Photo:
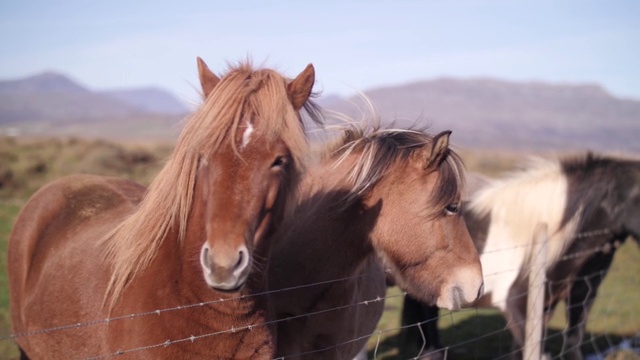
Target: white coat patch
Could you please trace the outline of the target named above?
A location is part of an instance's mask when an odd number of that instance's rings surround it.
[[[248,144],[251,138],[251,134],[253,133],[254,129],[254,128],[251,122],[249,120],[247,123],[247,126],[242,138],[242,148],[246,147]]]

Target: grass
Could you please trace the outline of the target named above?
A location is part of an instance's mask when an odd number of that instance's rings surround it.
[[[9,295],[6,269],[7,267],[7,244],[13,222],[19,211],[20,207],[20,203],[6,203],[0,203],[0,291],[0,336],[6,336],[11,334],[11,330],[9,308]],[[0,340],[0,359],[18,359],[19,355],[16,346],[10,341],[4,341]]]
[[[58,139],[20,140],[0,138],[0,337],[11,333],[6,272],[6,253],[7,243],[13,222],[19,210],[30,195],[46,183],[71,173],[88,173],[129,178],[148,185],[172,147],[166,144],[120,144],[98,140]],[[603,284],[589,319],[587,330],[593,339],[589,346],[595,345],[600,349],[629,337],[638,338],[640,331],[640,276],[640,249],[632,242],[627,242],[618,252],[610,272]],[[461,359],[490,359],[509,352],[511,348],[511,337],[505,326],[504,318],[498,311],[489,309],[469,309],[454,313],[442,312],[438,327],[442,330],[442,342],[450,346],[449,357]],[[385,305],[385,311],[378,327],[380,336],[373,336],[369,343],[372,355],[375,348],[379,359],[404,359],[415,355],[400,351],[397,346],[401,307],[403,299],[398,288],[391,288],[389,292],[390,298]],[[495,152],[481,152],[462,150],[461,154],[470,171],[493,175],[509,170],[519,163],[526,154],[514,154]],[[10,340],[0,340],[0,359],[18,359],[17,349]],[[550,324],[549,335],[557,335],[564,327],[564,309],[559,307]],[[553,354],[558,352],[561,336],[554,336],[547,344],[547,350]]]
[[[147,184],[151,181],[159,169],[163,160],[170,152],[171,146],[163,143],[157,144],[150,144],[134,143],[122,144],[100,140],[82,140],[73,138],[61,139],[55,138],[49,139],[21,140],[12,138],[0,137],[0,199],[8,200],[15,199],[25,200],[46,183],[70,174],[85,173],[126,178]]]
[[[640,346],[640,304],[637,300],[640,296],[640,248],[632,241],[627,241],[618,251],[609,273],[602,284],[588,319],[586,340],[582,351],[586,353],[601,353],[606,349],[619,343],[624,339],[630,339]],[[494,309],[478,309],[472,308],[454,312],[441,310],[438,324],[443,345],[449,346],[448,357],[454,359],[492,359],[509,353],[512,349],[512,338],[506,327],[505,319],[499,311]],[[392,296],[401,292],[396,287],[388,291],[389,300],[385,303],[385,313],[380,322],[377,329],[385,334],[379,344],[375,336],[369,340],[370,356],[378,345],[378,359],[390,360],[395,359],[407,359],[417,355],[418,350],[398,348],[399,338],[400,314],[403,298]],[[566,325],[564,315],[564,303],[556,309],[547,331],[546,352],[557,356],[561,350],[562,331]],[[628,353],[624,359],[640,359],[637,354]]]
[[[0,337],[11,334],[6,256],[7,244],[14,220],[25,201],[38,189],[49,182],[69,174],[80,173],[88,173],[132,179],[144,184],[149,184],[161,166],[162,160],[169,153],[171,146],[164,144],[121,144],[97,140],[92,141],[76,139],[39,139],[21,140],[0,137]],[[14,344],[8,340],[0,340],[0,359],[18,359],[19,355]]]

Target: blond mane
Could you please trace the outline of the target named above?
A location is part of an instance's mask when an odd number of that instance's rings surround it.
[[[267,69],[254,70],[249,61],[230,67],[227,73],[197,111],[188,119],[170,158],[149,187],[137,210],[104,237],[108,259],[113,263],[113,271],[104,300],[111,299],[112,307],[130,280],[148,266],[157,254],[161,245],[171,232],[177,232],[177,241],[182,241],[186,233],[187,219],[193,202],[196,174],[199,162],[222,148],[229,147],[237,149],[236,143],[239,125],[247,117],[256,117],[257,126],[256,133],[268,140],[282,138],[289,148],[298,172],[302,171],[308,146],[300,115],[293,108],[289,100],[286,88],[287,80],[275,71]],[[304,107],[313,120],[319,122],[317,107],[309,101]]]

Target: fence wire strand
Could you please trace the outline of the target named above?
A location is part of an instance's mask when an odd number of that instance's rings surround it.
[[[0,341],[13,340],[20,338],[87,327],[146,316],[159,315],[169,312],[193,308],[230,301],[235,301],[287,291],[301,289],[367,277],[381,275],[377,272],[341,278],[296,286],[283,289],[265,291],[259,293],[223,299],[219,299],[144,312],[88,321],[0,336]],[[525,321],[507,323],[507,327],[487,333],[477,337],[452,344],[440,349],[423,354],[427,345],[426,335],[420,326],[432,321],[438,321],[444,317],[448,317],[454,325],[453,312],[448,312],[436,318],[383,330],[377,330],[369,334],[327,347],[297,354],[290,354],[283,357],[302,356],[330,350],[376,336],[377,339],[373,353],[374,359],[377,359],[381,339],[384,334],[401,331],[415,326],[419,329],[422,342],[421,346],[415,359],[443,351],[446,359],[450,350],[490,337],[508,330],[509,325],[521,325]],[[191,335],[175,340],[168,340],[164,342],[130,349],[122,349],[110,354],[100,354],[86,359],[103,359],[130,353],[144,351],[156,348],[169,346],[186,342],[193,342],[198,340],[232,332],[251,330],[256,327],[271,325],[304,317],[315,316],[356,306],[360,306],[406,295],[406,291],[396,295],[379,296],[373,299],[275,320],[267,321],[262,323],[232,328],[196,336]],[[611,243],[602,245],[564,255],[556,261],[559,262],[603,252],[611,251]],[[551,285],[582,280],[588,280],[597,276],[605,276],[608,269],[579,277],[554,281],[546,279],[546,288],[550,289]],[[580,239],[611,233],[608,228],[575,234],[574,239]],[[485,253],[493,253],[531,246],[533,242],[526,244],[496,249]],[[491,306],[497,307],[504,302],[529,295],[525,293],[505,299],[493,301]],[[521,268],[504,270],[484,275],[485,278],[521,270]],[[591,342],[594,349],[601,351],[596,342],[596,336],[589,336],[589,339],[584,339],[580,346],[587,342]],[[545,341],[564,334],[561,332],[551,335],[546,334],[545,328],[543,339]],[[474,310],[478,315],[478,308],[465,308],[456,312],[461,313]],[[515,353],[510,352],[497,358],[505,358]],[[580,306],[584,304],[575,304],[565,308],[568,309]],[[590,291],[592,291],[590,281],[586,281]],[[608,336],[604,335],[608,343],[612,344]],[[571,348],[563,349],[562,355]],[[580,321],[587,321],[586,317]]]

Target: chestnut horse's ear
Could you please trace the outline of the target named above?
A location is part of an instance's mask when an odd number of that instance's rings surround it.
[[[208,67],[203,60],[199,57],[197,57],[197,64],[198,68],[199,78],[203,92],[203,96],[205,100],[215,87],[220,81],[220,78],[215,75]]]
[[[446,156],[448,152],[449,138],[452,132],[448,130],[440,133],[435,136],[433,140],[433,145],[429,157],[426,162],[425,169],[431,169],[437,167],[442,161]]]
[[[311,93],[315,79],[315,71],[312,64],[308,64],[306,68],[292,81],[287,85],[287,90],[289,98],[295,110],[300,110],[308,99]]]

